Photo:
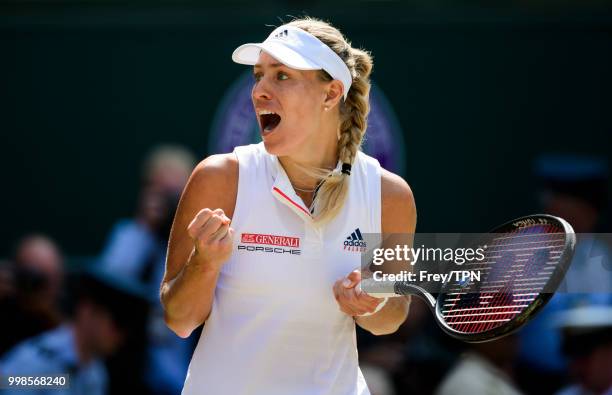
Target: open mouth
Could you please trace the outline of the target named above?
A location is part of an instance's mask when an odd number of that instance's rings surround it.
[[[268,113],[266,114],[261,114],[260,117],[260,123],[261,127],[264,132],[270,132],[276,128],[280,122],[281,121],[281,117],[277,114],[273,113]]]

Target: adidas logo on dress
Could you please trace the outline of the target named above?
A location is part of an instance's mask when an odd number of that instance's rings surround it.
[[[356,228],[346,239],[344,242],[344,250],[358,252],[366,252],[366,244],[359,228]]]

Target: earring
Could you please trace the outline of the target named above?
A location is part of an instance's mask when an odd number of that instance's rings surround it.
[[[325,108],[324,106],[324,110],[327,111],[330,109],[326,106]]]

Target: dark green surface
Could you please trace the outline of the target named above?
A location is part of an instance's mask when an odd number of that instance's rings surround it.
[[[0,9],[0,89],[3,185],[1,199],[4,229],[0,249],[4,253],[17,236],[33,229],[50,233],[71,254],[96,254],[115,219],[131,214],[135,203],[141,159],[148,149],[161,141],[187,144],[201,157],[207,154],[207,134],[220,97],[244,68],[231,62],[231,52],[240,43],[264,39],[270,30],[264,24],[280,24],[275,17],[304,11],[333,20],[355,44],[370,49],[375,57],[375,80],[394,106],[407,140],[406,177],[415,192],[419,214],[418,231],[482,231],[511,218],[537,211],[530,170],[532,157],[541,152],[577,152],[609,155],[612,124],[612,14],[600,6],[591,10],[501,7],[487,10],[470,6],[443,8],[382,3],[309,8],[304,2],[288,8],[281,3],[253,8],[245,5],[210,8],[196,3],[119,3],[1,4]]]

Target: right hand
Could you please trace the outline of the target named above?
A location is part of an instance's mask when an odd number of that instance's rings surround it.
[[[192,239],[194,244],[194,248],[189,261],[204,265],[215,270],[220,270],[223,265],[229,258],[232,251],[234,230],[230,226],[231,221],[225,214],[222,209],[213,210],[206,208],[199,211],[187,228],[188,234]]]

